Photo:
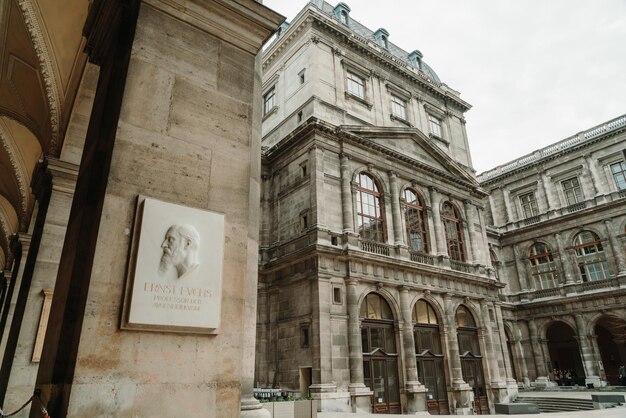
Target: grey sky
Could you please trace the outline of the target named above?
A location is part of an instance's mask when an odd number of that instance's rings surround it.
[[[626,0],[384,0],[352,0],[344,2],[351,7],[350,16],[373,30],[383,27],[390,33],[389,40],[407,51],[418,49],[424,54],[424,61],[432,67],[443,82],[461,93],[461,97],[474,106],[466,115],[468,134],[475,168],[479,173],[626,113]],[[263,0],[264,4],[292,20],[307,0]]]

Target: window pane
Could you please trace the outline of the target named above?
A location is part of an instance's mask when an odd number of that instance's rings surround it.
[[[373,374],[372,379],[374,384],[372,389],[374,393],[374,402],[377,404],[382,404],[387,402],[386,398],[385,387],[385,361],[373,361]]]
[[[389,402],[395,403],[399,402],[399,390],[398,381],[397,364],[395,360],[389,360],[385,363],[387,363],[387,372],[389,395]]]

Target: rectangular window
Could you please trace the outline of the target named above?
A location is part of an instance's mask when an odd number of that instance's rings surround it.
[[[333,287],[333,303],[337,304],[341,304],[342,302],[341,288],[339,287]]]
[[[275,89],[273,86],[263,97],[263,114],[265,115],[269,113],[275,106]]]
[[[562,181],[563,192],[565,196],[568,205],[572,205],[577,203],[583,201],[583,196],[581,188],[577,176],[569,179]]]
[[[308,348],[309,346],[310,335],[309,334],[309,328],[310,327],[306,326],[305,327],[301,327],[301,337],[300,341],[301,345],[301,348]]]
[[[406,101],[402,100],[402,99],[396,96],[392,95],[391,98],[391,114],[401,119],[406,120]]]
[[[347,74],[347,84],[348,92],[353,95],[362,99],[365,99],[365,80],[361,77],[353,73],[348,71]]]
[[[442,138],[441,131],[441,120],[438,118],[434,116],[429,114],[428,116],[430,131],[433,135],[439,138]]]
[[[618,190],[626,190],[626,165],[624,161],[613,164],[610,165],[611,172],[613,176],[616,186]]]
[[[537,203],[535,197],[534,192],[530,192],[519,196],[521,208],[525,218],[529,218],[535,216],[539,214]]]

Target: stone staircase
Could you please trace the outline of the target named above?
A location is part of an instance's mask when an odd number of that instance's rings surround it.
[[[567,398],[547,397],[530,397],[518,396],[515,401],[517,403],[532,403],[538,405],[539,409],[541,413],[560,412],[571,411],[594,410],[593,404],[592,400]]]

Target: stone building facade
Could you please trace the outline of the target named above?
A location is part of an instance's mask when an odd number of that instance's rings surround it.
[[[251,417],[268,415],[253,396],[254,348],[259,229],[257,211],[260,189],[261,106],[259,50],[285,19],[255,0],[170,1],[150,0],[2,0],[0,4],[0,256],[0,407],[7,414],[34,400],[15,417],[42,416],[43,405],[52,417],[115,416]],[[221,326],[206,333],[193,333],[165,327],[158,332],[123,328],[124,291],[132,265],[133,226],[139,223],[136,212],[140,195],[181,206],[195,212],[219,212],[224,218],[224,241],[210,237],[223,252],[223,283],[207,291],[221,291]],[[153,252],[162,256],[164,249],[158,241]],[[168,307],[173,318],[180,313]]]
[[[559,371],[570,371],[571,382],[599,386],[619,384],[618,367],[626,362],[626,297],[625,212],[626,182],[625,148],[626,140],[626,116],[622,116],[584,131],[478,176],[480,183],[490,194],[485,201],[490,252],[502,281],[507,286],[503,289],[504,303],[502,307],[507,340],[510,347],[517,381],[553,385],[559,383]]]
[[[613,364],[624,361],[622,277],[624,258],[624,201],[615,181],[623,171],[624,118],[619,118],[477,177],[472,167],[463,114],[471,107],[456,91],[441,82],[420,51],[406,52],[389,41],[390,33],[386,29],[370,30],[352,18],[349,5],[313,0],[288,24],[284,24],[263,57],[263,143],[256,381],[259,387],[279,387],[319,398],[322,410],[453,413],[487,412],[516,394],[519,385],[555,385],[553,369],[573,370],[580,383],[603,385],[614,380]],[[590,254],[601,254],[597,262],[585,261],[590,259]],[[538,250],[550,247],[550,256]]]
[[[441,82],[418,50],[408,54],[390,42],[385,28],[372,32],[351,18],[348,5],[311,2],[288,27],[284,25],[277,40],[265,51],[263,63],[264,121],[256,380],[260,386],[281,386],[320,398],[323,410],[373,410],[377,412],[420,411],[466,413],[472,408],[487,413],[495,402],[504,401],[517,391],[507,354],[500,294],[503,286],[491,265],[483,201],[488,197],[473,175],[463,115],[471,107],[458,93]]]

